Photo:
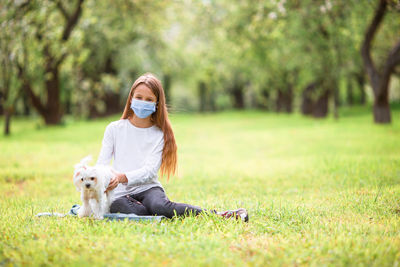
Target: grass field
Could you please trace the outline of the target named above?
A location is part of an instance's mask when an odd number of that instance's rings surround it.
[[[74,121],[68,118],[65,126],[43,128],[36,120],[14,119],[11,137],[0,137],[0,266],[17,265],[55,265],[76,266],[87,265],[192,266],[300,266],[304,265],[361,266],[398,266],[400,259],[400,109],[393,111],[394,124],[388,126],[374,125],[369,109],[360,108],[342,111],[338,122],[332,119],[316,120],[298,115],[270,114],[252,111],[211,114],[174,114],[170,116],[178,143],[179,175],[168,182],[161,179],[170,200],[221,210],[245,207],[250,212],[249,224],[227,220],[212,216],[178,218],[160,223],[115,222],[97,221],[73,217],[59,218],[36,218],[35,214],[48,211],[66,213],[74,203],[80,203],[79,195],[72,183],[73,165],[89,153],[97,159],[105,126],[119,116],[93,121]]]

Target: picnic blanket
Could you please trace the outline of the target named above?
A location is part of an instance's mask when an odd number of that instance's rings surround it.
[[[154,221],[159,222],[167,217],[163,216],[140,216],[132,213],[130,214],[113,213],[109,213],[104,215],[104,219],[109,220],[124,220],[126,219],[132,221]],[[36,217],[42,217],[47,216],[58,217],[73,216],[77,216],[80,205],[76,204],[75,203],[67,214],[58,213],[54,212],[45,212],[36,214]]]

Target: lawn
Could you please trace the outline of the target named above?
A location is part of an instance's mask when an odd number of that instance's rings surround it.
[[[17,265],[106,266],[110,265],[169,266],[242,266],[319,265],[398,266],[400,260],[400,109],[393,111],[393,124],[388,126],[374,125],[369,108],[343,109],[339,120],[332,119],[316,120],[296,114],[292,115],[265,113],[256,111],[224,112],[213,114],[170,114],[178,146],[179,173],[169,181],[161,179],[170,200],[221,210],[243,207],[249,211],[250,219],[248,224],[210,216],[178,218],[161,222],[119,222],[97,221],[73,217],[57,218],[36,218],[35,213],[50,211],[65,213],[76,203],[80,203],[80,196],[72,183],[73,165],[90,153],[97,160],[105,127],[109,122],[117,120],[118,116],[89,121],[76,121],[67,117],[65,126],[43,127],[38,119],[13,118],[11,137],[0,136],[0,266]]]

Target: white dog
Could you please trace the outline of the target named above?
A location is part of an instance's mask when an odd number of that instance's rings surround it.
[[[105,191],[112,178],[115,177],[114,171],[111,166],[102,165],[90,166],[86,165],[93,159],[90,155],[81,160],[80,162],[74,166],[75,168],[73,180],[77,190],[81,192],[81,197],[83,204],[79,209],[78,214],[79,217],[88,217],[92,215],[96,219],[103,219],[104,214],[109,212],[109,208],[111,204],[113,189],[105,194]]]

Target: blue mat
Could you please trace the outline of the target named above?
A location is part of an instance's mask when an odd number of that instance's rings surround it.
[[[154,221],[159,222],[167,217],[163,216],[141,216],[134,214],[109,213],[104,215],[104,219],[109,220],[124,220],[126,219],[132,221]],[[78,211],[80,207],[78,204],[74,204],[68,214],[57,213],[53,213],[47,212],[39,213],[35,216],[38,217],[49,216],[58,217],[73,216],[77,216]]]

